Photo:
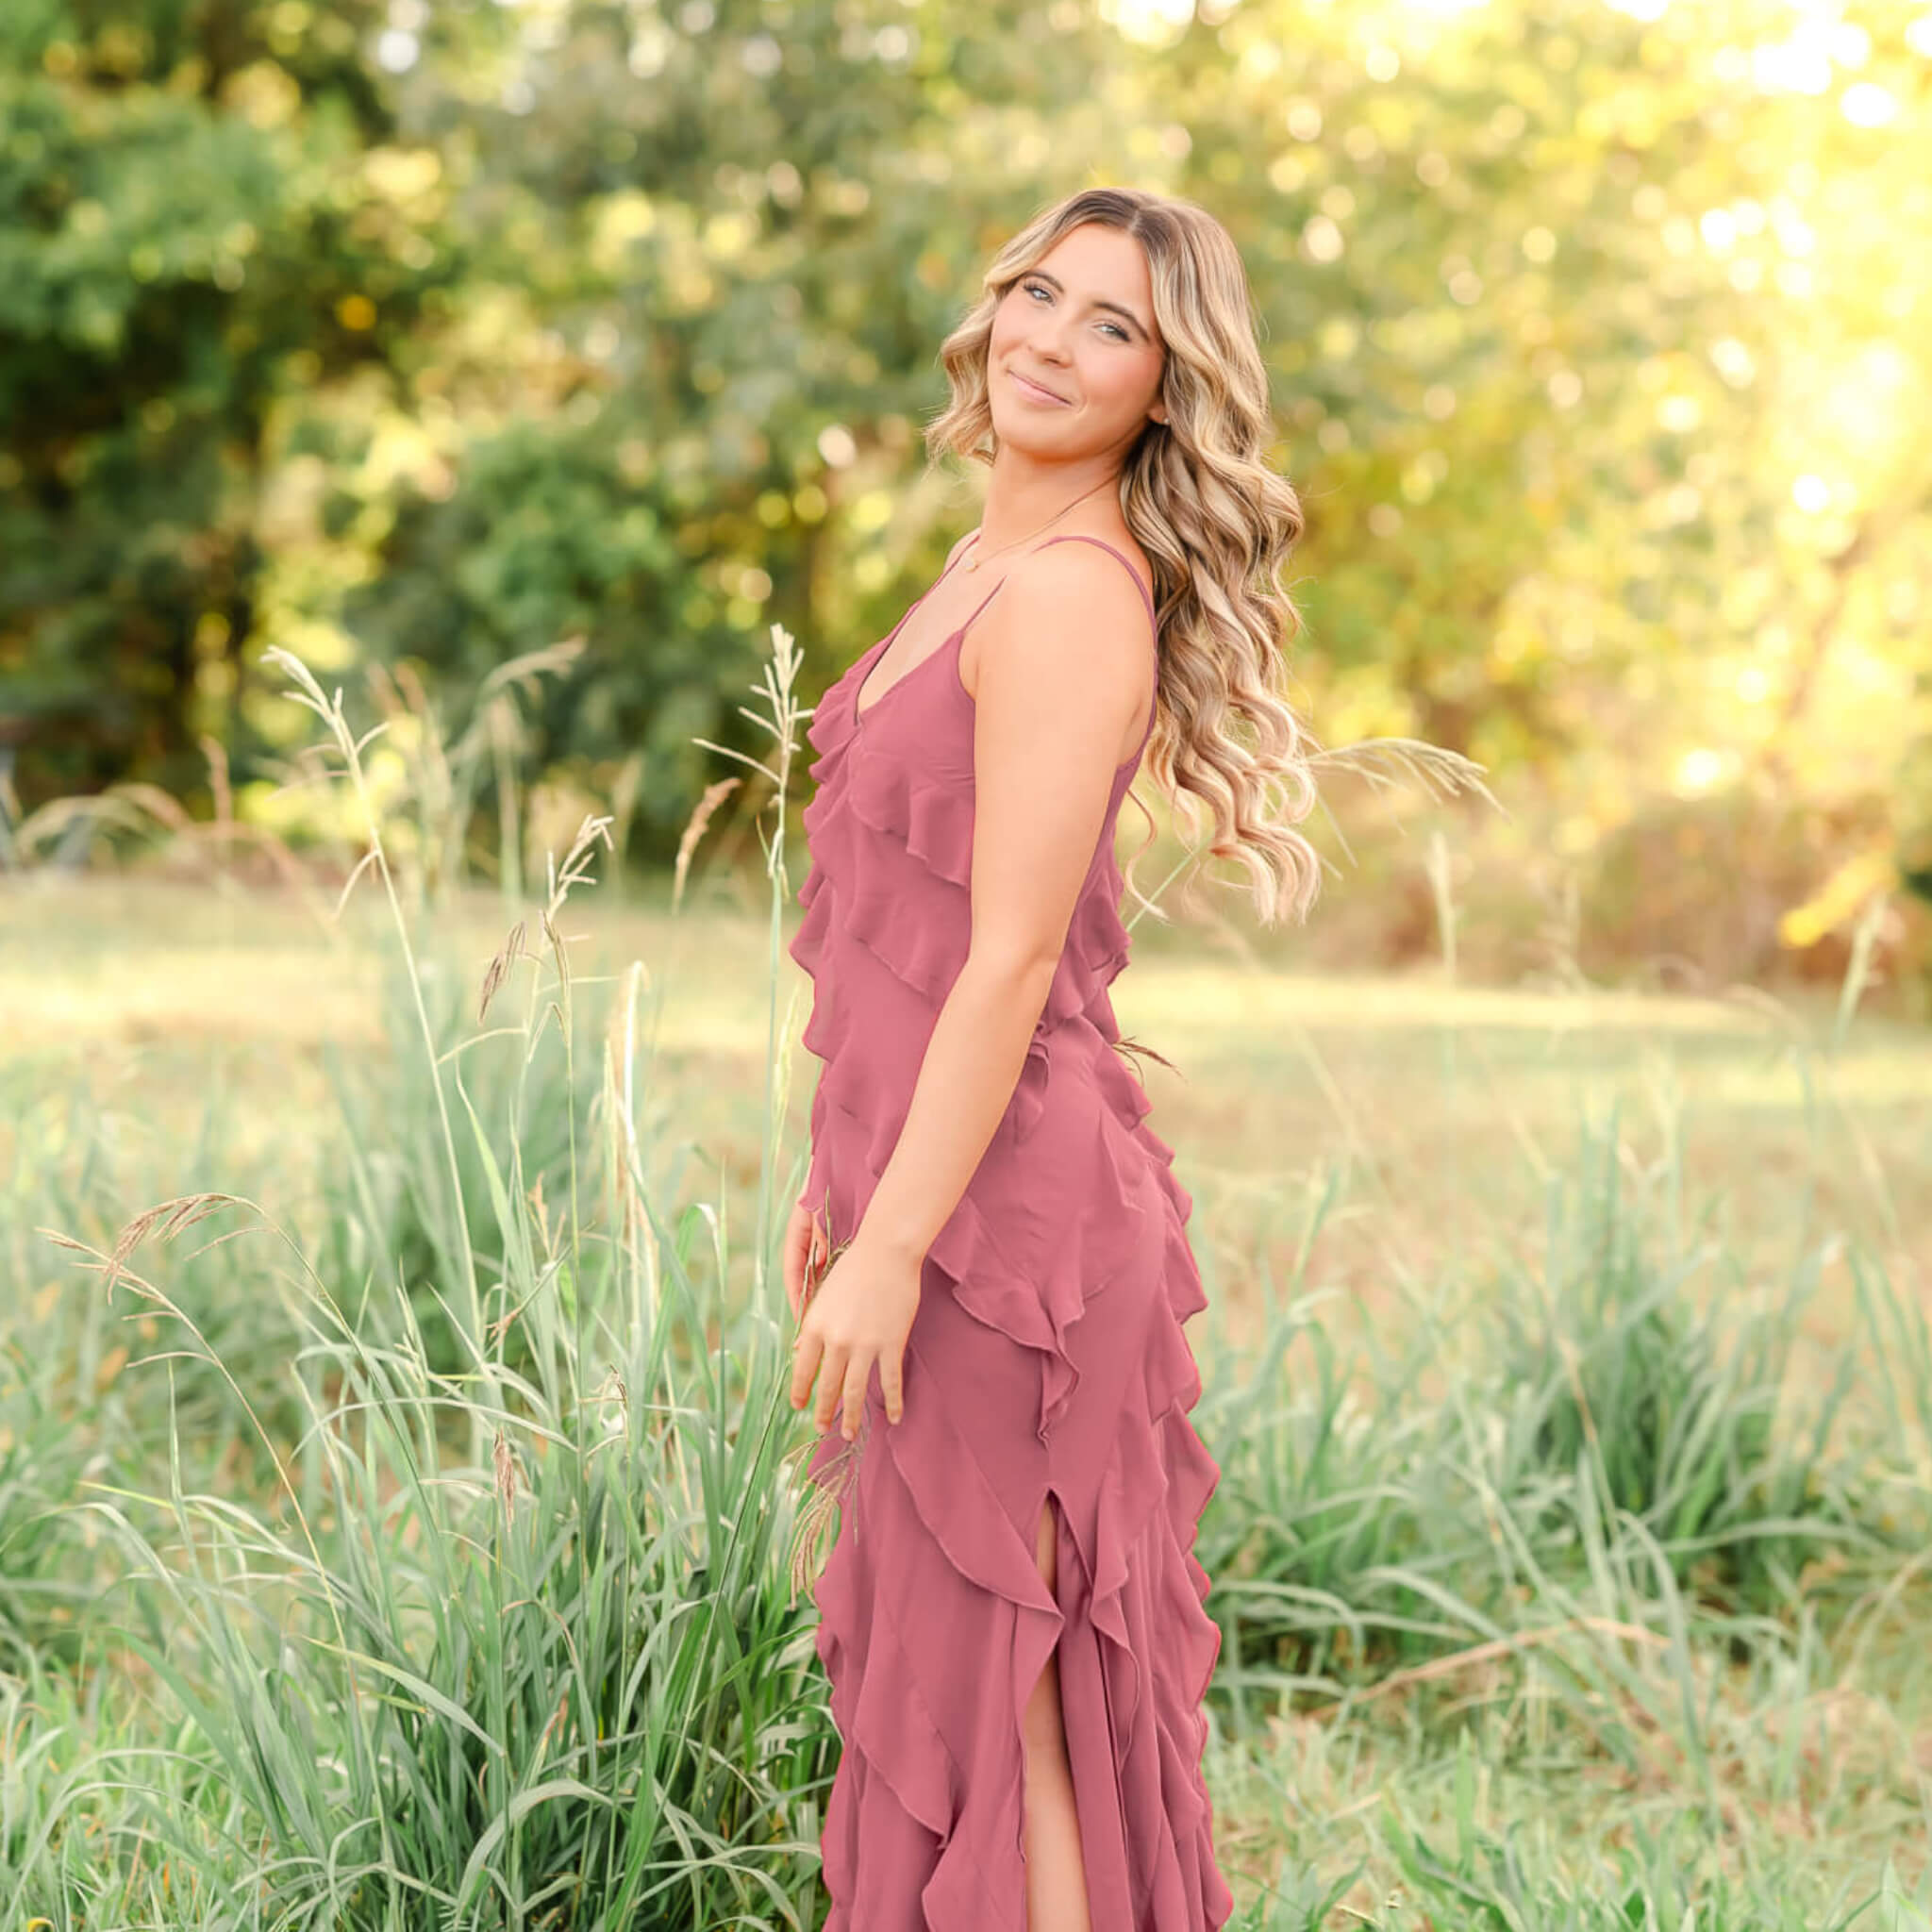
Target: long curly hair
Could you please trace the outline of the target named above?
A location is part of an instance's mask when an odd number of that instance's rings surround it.
[[[998,445],[989,399],[988,349],[996,308],[1009,289],[1075,226],[1097,222],[1136,237],[1148,258],[1156,325],[1166,351],[1161,391],[1168,421],[1148,424],[1121,466],[1118,495],[1124,519],[1153,567],[1158,659],[1157,718],[1143,768],[1199,831],[1204,804],[1213,819],[1209,856],[1238,858],[1249,870],[1262,924],[1305,918],[1320,889],[1321,860],[1293,824],[1315,809],[1314,740],[1273,682],[1303,621],[1279,575],[1305,525],[1296,491],[1265,459],[1273,430],[1267,379],[1245,269],[1226,228],[1196,204],[1150,192],[1108,187],[1084,189],[1038,214],[992,258],[978,300],[940,348],[952,399],[924,429],[930,468],[946,454],[991,464]],[[1227,732],[1231,713],[1249,721],[1251,744]],[[1157,917],[1167,917],[1133,886],[1131,860],[1124,882]]]

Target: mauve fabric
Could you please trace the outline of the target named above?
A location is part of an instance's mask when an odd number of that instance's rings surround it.
[[[875,1371],[857,1441],[828,1430],[813,1447],[810,1477],[841,1493],[837,1538],[816,1586],[817,1635],[842,1750],[821,1840],[831,1932],[1027,1932],[1022,1823],[1023,1711],[1055,1645],[1094,1932],[1213,1932],[1231,1916],[1233,1898],[1214,1857],[1202,1702],[1221,1648],[1193,1541],[1220,1471],[1188,1419],[1202,1384],[1182,1324],[1207,1302],[1184,1227],[1193,1205],[1145,1117],[1151,1103],[1122,1058],[1108,987],[1129,958],[1113,833],[1141,750],[1120,772],[1043,1010],[1008,1109],[957,1208],[929,1248],[903,1365],[904,1416],[890,1425]],[[958,678],[958,648],[977,609],[944,643],[856,712],[860,687],[907,618],[832,685],[812,715],[805,918],[789,950],[814,981],[805,1044],[823,1063],[811,1111],[811,1158],[805,1195],[834,1245],[854,1234],[900,1133],[933,1024],[968,950],[974,812],[973,700]],[[1050,1592],[1035,1560],[1036,1528],[1049,1492],[1058,1500],[1058,1591]]]

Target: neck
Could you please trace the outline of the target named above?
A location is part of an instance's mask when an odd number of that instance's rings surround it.
[[[1116,480],[1121,464],[1118,451],[1096,452],[1069,461],[1042,461],[1004,442],[995,452],[979,522],[980,544],[984,552],[1020,541],[1079,500],[1068,521],[1076,521],[1093,509],[1105,509],[1109,498],[1102,485]]]

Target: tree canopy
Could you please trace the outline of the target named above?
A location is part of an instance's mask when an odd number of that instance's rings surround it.
[[[536,700],[526,757],[597,787],[633,761],[642,845],[666,855],[712,769],[696,738],[745,741],[736,709],[781,621],[824,676],[882,630],[973,516],[970,482],[925,472],[920,429],[946,395],[935,355],[997,243],[1046,201],[1093,181],[1134,182],[1198,199],[1230,228],[1249,268],[1282,433],[1275,458],[1305,498],[1292,686],[1324,743],[1400,731],[1465,752],[1559,806],[1562,840],[1586,852],[1657,800],[1756,792],[1824,813],[1816,883],[1788,940],[1829,927],[1874,877],[1870,810],[1887,864],[1932,870],[1926,307],[1932,15],[1900,0],[11,0],[0,24],[0,739],[19,807],[136,775],[206,807],[205,736],[225,746],[243,801],[265,810],[270,761],[303,727],[258,660],[280,643],[327,677],[408,661],[452,708],[507,658],[575,636],[585,650]]]

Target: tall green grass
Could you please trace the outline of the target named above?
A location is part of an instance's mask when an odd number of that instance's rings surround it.
[[[1796,1359],[1826,1250],[1795,1257],[1787,1280],[1759,1286],[1726,1280],[1698,1293],[1699,1269],[1719,1270],[1722,1253],[1652,1253],[1655,1214],[1619,1188],[1620,1128],[1615,1110],[1581,1128],[1575,1167],[1551,1185],[1544,1266],[1477,1270],[1405,1307],[1405,1321],[1343,1351],[1321,1322],[1317,1296],[1290,1298],[1250,1364],[1217,1382],[1207,1403],[1217,1436],[1233,1445],[1209,1543],[1235,1645],[1300,1678],[1397,1670],[1446,1645],[1499,1641],[1525,1601],[1631,1624],[1680,1602],[1740,1647],[1758,1620],[1786,1620],[1815,1595],[1823,1570],[1838,1593],[1888,1577],[1932,1537],[1932,1498],[1924,1457],[1932,1368],[1925,1312],[1857,1249],[1841,1255],[1857,1289],[1852,1336],[1824,1363]]]

